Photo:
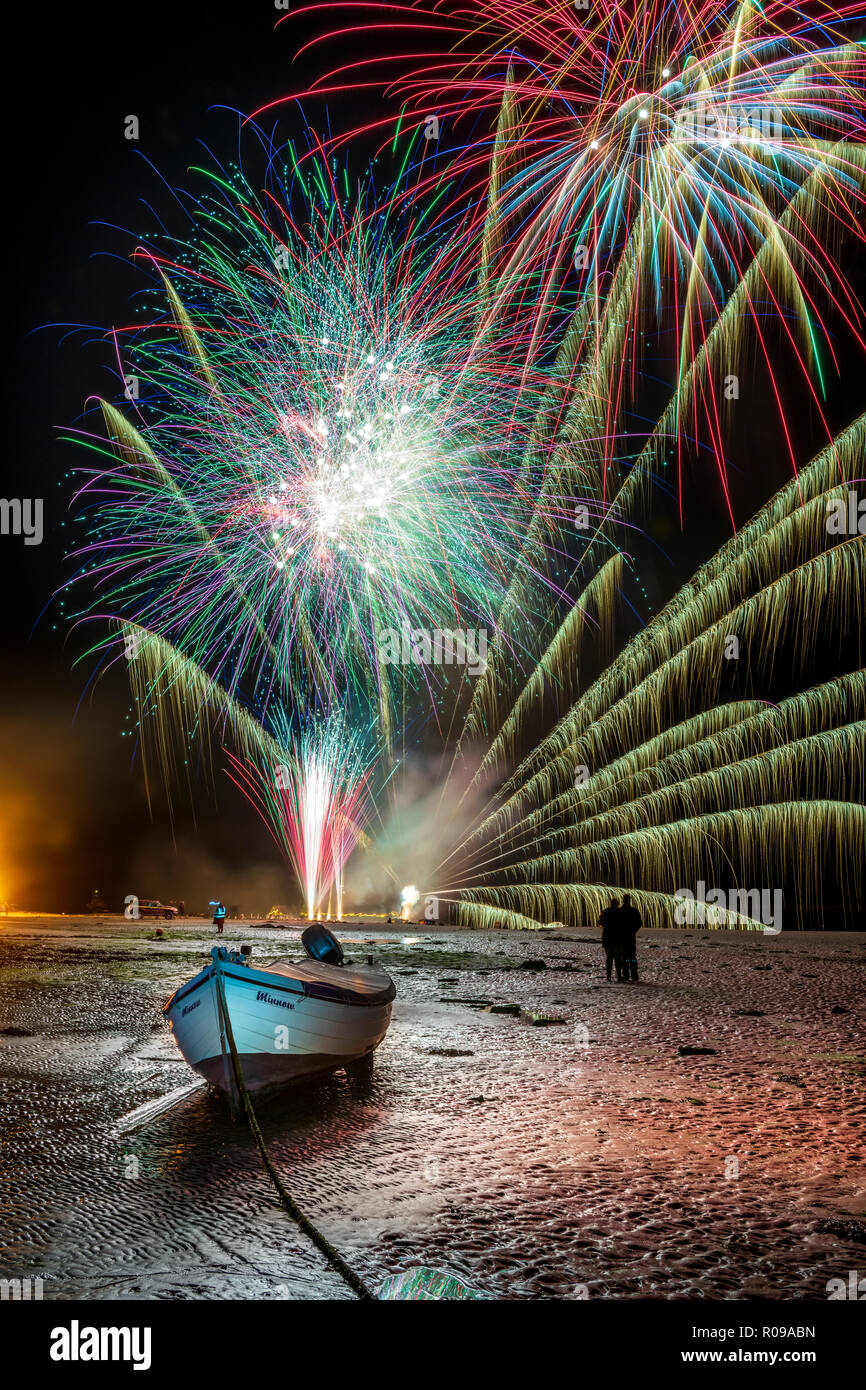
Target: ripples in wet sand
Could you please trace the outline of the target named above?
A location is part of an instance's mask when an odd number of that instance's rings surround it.
[[[866,1202],[862,1147],[866,1059],[863,1054],[862,935],[747,937],[726,933],[644,933],[640,984],[606,985],[599,946],[586,933],[425,932],[411,942],[377,928],[347,937],[358,955],[374,947],[399,986],[392,1025],[369,1076],[332,1075],[258,1108],[272,1158],[295,1198],[369,1284],[418,1262],[448,1268],[496,1298],[826,1298],[826,1282],[862,1262]],[[173,925],[159,941],[140,923],[7,922],[0,929],[0,1073],[2,1077],[2,1276],[43,1275],[46,1298],[319,1299],[352,1296],[280,1211],[246,1127],[232,1123],[221,1100],[202,1090],[140,1130],[117,1132],[118,1118],[191,1078],[162,1023],[160,1006],[170,991],[199,968],[212,937],[204,924]],[[252,939],[262,960],[299,950],[296,934],[241,928],[225,939]],[[522,1012],[496,1012],[457,999],[518,1005]],[[534,1027],[532,1014],[563,1022]],[[712,1049],[680,1056],[681,1046]]]

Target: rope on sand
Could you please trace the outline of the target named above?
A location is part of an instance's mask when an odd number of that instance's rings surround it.
[[[245,1084],[235,1044],[225,997],[220,963],[215,961],[217,994],[224,1031],[230,1054],[235,1082],[243,1103],[247,1119],[266,1171],[276,1190],[280,1202],[287,1214],[325,1257],[330,1265],[361,1300],[375,1300],[375,1295],[346,1262],[339,1253],[299,1208],[283,1183],[272,1163]]]

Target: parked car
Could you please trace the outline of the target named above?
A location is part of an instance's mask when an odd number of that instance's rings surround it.
[[[163,904],[157,900],[142,899],[138,903],[139,916],[143,918],[148,917],[161,917],[167,920],[175,918],[178,914],[177,907]]]

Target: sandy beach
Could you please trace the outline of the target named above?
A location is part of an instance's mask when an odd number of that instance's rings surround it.
[[[448,1268],[497,1299],[827,1299],[827,1282],[863,1265],[866,1218],[863,934],[749,935],[707,930],[640,933],[640,982],[607,985],[597,931],[487,932],[427,929],[369,919],[369,927],[338,930],[349,955],[375,951],[399,989],[391,1028],[366,1081],[337,1073],[260,1108],[272,1160],[300,1204],[369,1283],[421,1261]],[[0,1277],[42,1276],[46,1299],[319,1299],[351,1296],[278,1209],[249,1133],[205,1090],[142,1129],[123,1134],[116,1124],[137,1106],[193,1079],[162,1022],[161,1005],[172,990],[199,969],[216,936],[209,922],[135,923],[122,918],[0,919],[0,1060],[2,1123]],[[298,931],[228,925],[225,944],[252,941],[257,960],[299,952]],[[490,1012],[511,1003],[523,1012]]]

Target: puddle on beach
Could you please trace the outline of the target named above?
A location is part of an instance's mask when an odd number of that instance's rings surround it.
[[[863,1045],[862,936],[805,934],[766,938],[680,932],[642,934],[640,984],[607,986],[599,946],[584,933],[416,932],[371,928],[340,935],[356,959],[372,948],[399,988],[391,1028],[366,1078],[337,1073],[257,1107],[271,1158],[300,1205],[371,1286],[417,1263],[449,1270],[495,1298],[826,1298],[826,1282],[862,1263],[866,1191],[862,1147],[866,1062]],[[171,926],[159,940],[139,923],[15,923],[0,924],[0,1201],[0,1277],[42,1276],[52,1298],[308,1299],[352,1296],[277,1206],[250,1134],[204,1089],[141,1129],[118,1134],[115,1123],[140,1105],[193,1079],[163,1025],[160,1006],[171,990],[199,969],[214,937],[205,925]],[[225,944],[252,939],[258,961],[300,953],[297,932],[229,928]],[[465,999],[510,1003],[559,1025],[534,1026],[525,1015],[485,1012]],[[840,1235],[819,1229],[832,1220],[849,1223]],[[714,1053],[680,1056],[682,1046],[713,1048]]]

